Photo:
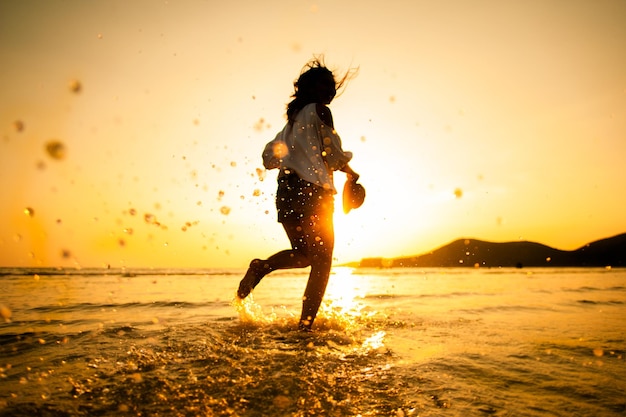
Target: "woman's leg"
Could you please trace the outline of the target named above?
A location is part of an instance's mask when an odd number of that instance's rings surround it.
[[[239,298],[243,299],[256,287],[263,277],[275,270],[280,269],[303,268],[309,266],[310,262],[306,254],[307,241],[303,233],[304,230],[299,221],[294,221],[290,222],[283,222],[282,224],[289,238],[292,249],[281,251],[271,256],[266,260],[255,259],[251,262],[246,274],[240,283],[239,288],[237,293]]]
[[[272,271],[280,269],[303,268],[309,266],[310,262],[307,256],[307,241],[300,221],[291,221],[281,223],[289,239],[292,249],[281,251],[271,256],[267,260],[262,261],[268,273]]]
[[[332,257],[334,245],[334,230],[333,225],[332,212],[310,217],[309,221],[303,221],[303,230],[307,243],[307,249],[308,257],[311,263],[311,269],[309,279],[304,294],[302,312],[299,327],[305,330],[310,330],[319,308],[325,292],[329,277],[332,264]]]

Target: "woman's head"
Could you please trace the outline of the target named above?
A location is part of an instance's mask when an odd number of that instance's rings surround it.
[[[341,79],[336,80],[332,71],[325,66],[321,57],[316,57],[305,65],[299,77],[294,83],[294,89],[293,100],[287,105],[287,117],[291,123],[298,111],[308,104],[313,103],[330,104],[336,95],[338,90],[344,86],[349,77],[353,75],[354,71],[348,71]]]
[[[308,64],[308,69],[303,72],[294,84],[294,97],[309,102],[318,102],[324,104],[329,104],[336,95],[336,82],[332,72],[327,68],[322,65],[319,61],[316,60]]]

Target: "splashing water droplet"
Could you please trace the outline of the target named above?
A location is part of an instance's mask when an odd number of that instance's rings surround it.
[[[23,131],[25,127],[24,123],[20,120],[17,120],[13,122],[13,124],[14,130],[17,132],[21,132]]]
[[[81,92],[83,87],[82,86],[81,82],[77,80],[72,80],[69,84],[69,88],[71,92],[77,94]]]
[[[11,322],[12,312],[9,308],[3,305],[0,305],[0,318],[2,318],[3,319],[5,323],[7,323]]]
[[[285,143],[275,143],[272,149],[273,153],[276,158],[281,159],[285,157],[288,153],[288,149]]]
[[[65,158],[66,154],[66,150],[65,145],[61,142],[57,140],[51,140],[46,143],[45,148],[48,155],[52,158],[57,160],[61,160]]]
[[[231,210],[231,208],[227,206],[222,206],[220,209],[221,214],[225,215],[229,215]]]
[[[266,123],[265,119],[261,117],[254,125],[253,127],[255,131],[260,132],[265,128],[269,128],[268,129],[272,126],[270,124]]]

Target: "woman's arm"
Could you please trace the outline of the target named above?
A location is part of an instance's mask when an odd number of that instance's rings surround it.
[[[356,182],[359,179],[360,175],[353,170],[347,163],[343,168],[342,168],[339,170],[347,174],[348,178],[348,180],[352,180]]]
[[[319,117],[324,124],[334,129],[334,125],[331,111],[325,104],[316,103],[316,111]],[[361,176],[357,173],[347,164],[339,170],[347,174],[348,179],[355,181]]]

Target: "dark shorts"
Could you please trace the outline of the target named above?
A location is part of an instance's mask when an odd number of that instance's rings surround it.
[[[278,222],[282,223],[293,222],[298,222],[313,215],[321,218],[327,216],[332,216],[334,209],[334,199],[332,190],[325,190],[321,187],[304,180],[294,173],[286,174],[281,172],[278,179],[278,187],[276,197],[276,204],[278,215]]]

